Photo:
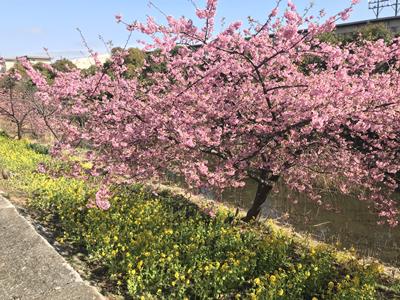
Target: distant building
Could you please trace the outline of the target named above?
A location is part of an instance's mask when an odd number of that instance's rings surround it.
[[[336,25],[336,33],[346,35],[346,34],[350,34],[356,32],[362,27],[371,24],[377,24],[381,23],[383,24],[395,34],[399,34],[400,32],[400,16],[395,16],[391,17],[387,17],[383,18],[366,20],[339,24]]]
[[[22,57],[17,57],[13,58],[4,58],[4,62],[1,66],[0,64],[0,72],[5,72],[12,68],[18,60],[18,59]],[[50,57],[32,56],[21,56],[26,58],[33,64],[40,63],[49,64],[51,63],[51,59]]]
[[[84,58],[71,59],[72,63],[74,63],[78,69],[86,69],[93,65],[95,65],[95,62],[93,58],[91,57],[82,57]],[[110,57],[110,55],[108,54],[101,54],[97,56],[97,57],[102,64],[104,64]]]

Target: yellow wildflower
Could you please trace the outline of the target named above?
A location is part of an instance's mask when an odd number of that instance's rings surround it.
[[[141,269],[143,265],[143,261],[141,260],[140,260],[137,265],[137,268],[140,269]]]
[[[173,234],[173,230],[171,229],[167,229],[163,232],[167,235],[172,235]]]

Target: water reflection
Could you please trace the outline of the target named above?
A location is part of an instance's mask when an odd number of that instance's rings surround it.
[[[339,244],[340,248],[349,248],[354,247],[362,255],[375,257],[386,263],[400,267],[400,225],[394,229],[386,225],[378,225],[379,218],[369,208],[368,203],[360,201],[354,197],[332,192],[323,195],[323,204],[331,206],[328,210],[308,200],[306,195],[292,192],[283,184],[278,183],[277,192],[270,195],[262,210],[262,216],[281,220],[280,222],[289,224],[298,232],[304,232],[310,234],[315,238],[333,244]],[[224,192],[220,198],[224,202],[246,209],[250,208],[256,192],[257,187],[254,181],[249,180],[243,189],[231,189]],[[177,183],[184,186],[182,178],[170,173],[166,181]],[[217,198],[210,190],[202,189],[199,193],[211,199]]]
[[[342,247],[349,248],[353,246],[363,255],[372,256],[376,257],[385,262],[395,265],[400,266],[400,228],[391,228],[386,225],[377,225],[378,217],[369,210],[368,203],[362,202],[350,196],[346,196],[338,193],[330,193],[323,196],[323,203],[331,205],[331,209],[327,210],[315,203],[310,202],[305,195],[291,193],[285,186],[279,184],[278,193],[272,194],[263,208],[262,214],[266,217],[277,218],[292,225],[296,230],[309,233],[318,239],[331,243],[335,243],[339,242]],[[231,203],[242,208],[246,209],[250,207],[256,191],[256,184],[249,181],[244,189],[235,189],[226,191],[222,196],[222,201]],[[296,199],[296,204],[290,199]]]

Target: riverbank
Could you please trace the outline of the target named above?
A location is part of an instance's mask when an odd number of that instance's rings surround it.
[[[87,207],[95,192],[96,187],[87,182],[64,177],[50,177],[37,171],[38,163],[44,163],[56,167],[57,163],[27,142],[19,142],[0,137],[0,166],[10,174],[2,185],[28,199],[27,207],[30,214],[52,232],[55,242],[80,254],[91,272],[90,276],[101,282],[105,292],[120,294],[127,298],[162,299],[211,299],[223,298],[252,299],[378,299],[392,297],[400,287],[393,279],[383,273],[384,268],[378,263],[360,260],[355,253],[336,251],[333,247],[312,241],[276,224],[272,221],[249,224],[244,224],[234,218],[235,212],[221,204],[213,204],[199,198],[178,195],[178,191],[167,191],[164,187],[152,188],[141,186],[119,187],[112,198],[110,210],[106,211]]]

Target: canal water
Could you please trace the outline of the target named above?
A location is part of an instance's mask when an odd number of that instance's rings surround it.
[[[323,196],[323,203],[332,207],[328,210],[308,200],[305,195],[291,192],[284,185],[280,184],[277,193],[271,193],[263,208],[262,216],[277,219],[282,223],[290,224],[296,231],[310,234],[316,239],[336,245],[340,249],[354,247],[359,254],[375,257],[386,263],[400,267],[400,225],[394,229],[386,225],[378,225],[379,218],[368,207],[368,203],[360,201],[354,197],[332,192]],[[250,207],[256,191],[256,185],[252,180],[242,189],[234,189],[225,191],[222,195],[222,201],[246,209]],[[212,193],[205,193],[206,197],[215,198]]]

